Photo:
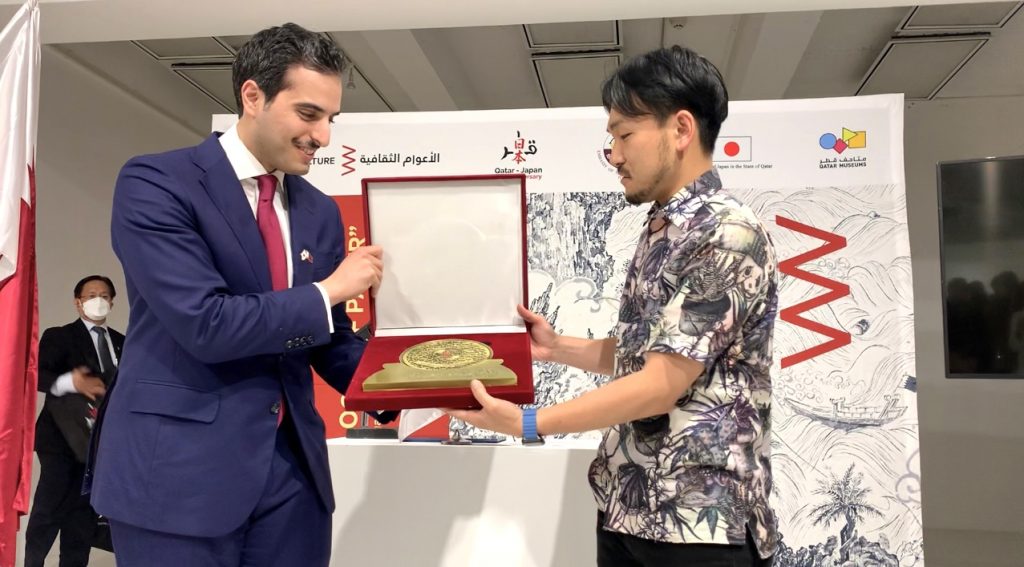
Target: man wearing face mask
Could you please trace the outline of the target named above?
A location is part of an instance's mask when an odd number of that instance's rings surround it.
[[[74,289],[74,302],[80,318],[67,325],[47,329],[40,340],[38,389],[47,396],[37,422],[35,447],[40,463],[40,475],[26,532],[25,567],[41,567],[56,538],[60,533],[60,567],[87,566],[97,520],[88,498],[81,493],[90,422],[89,412],[105,394],[116,370],[124,342],[124,335],[105,326],[116,293],[113,283],[105,276],[91,275],[78,282]]]

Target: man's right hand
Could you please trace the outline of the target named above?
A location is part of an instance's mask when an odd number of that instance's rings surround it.
[[[326,291],[332,305],[354,298],[369,288],[374,296],[379,287],[383,276],[382,249],[378,246],[362,246],[350,252],[333,273],[320,283]]]
[[[79,367],[72,370],[72,382],[77,392],[94,402],[97,397],[105,396],[106,388],[101,378],[92,375],[90,370],[86,367]]]

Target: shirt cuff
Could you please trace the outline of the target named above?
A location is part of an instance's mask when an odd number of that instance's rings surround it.
[[[329,334],[334,334],[334,326],[332,308],[328,294],[323,286],[317,282],[312,283],[320,292],[323,299],[327,314],[327,319],[329,327]]]
[[[71,372],[66,372],[58,377],[51,386],[50,393],[56,397],[60,397],[72,393],[76,393]]]

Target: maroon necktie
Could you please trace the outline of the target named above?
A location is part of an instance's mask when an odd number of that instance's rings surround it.
[[[277,215],[274,209],[273,201],[277,186],[277,178],[271,174],[265,174],[256,177],[259,189],[259,195],[256,216],[257,224],[266,250],[273,291],[288,289],[286,254],[282,233]]]
[[[257,224],[266,250],[273,290],[277,291],[288,288],[287,265],[284,242],[278,218],[273,205],[273,201],[277,186],[277,178],[271,174],[264,174],[256,177],[259,189],[259,195],[256,216]],[[280,427],[285,411],[284,396],[282,396],[280,408],[277,414],[277,423]]]

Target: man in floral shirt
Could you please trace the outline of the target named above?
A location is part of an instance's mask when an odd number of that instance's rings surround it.
[[[718,132],[728,113],[728,96],[719,72],[710,62],[686,48],[660,49],[626,62],[602,87],[613,141],[611,161],[619,170],[627,201],[634,204],[652,202],[648,221],[627,274],[615,336],[601,341],[557,336],[544,319],[520,306],[520,314],[531,326],[533,357],[614,376],[607,385],[563,404],[527,411],[488,395],[479,382],[472,385],[482,410],[449,412],[480,427],[526,437],[608,428],[589,473],[598,508],[598,566],[725,565],[769,565],[777,543],[776,520],[769,506],[772,332],[777,309],[776,259],[768,233],[750,209],[725,192],[711,158]]]

